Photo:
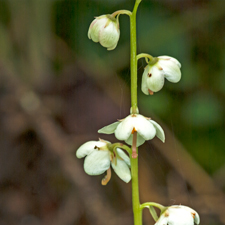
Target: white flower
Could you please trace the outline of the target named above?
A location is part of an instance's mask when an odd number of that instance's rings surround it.
[[[200,218],[197,212],[194,210],[186,206],[178,205],[173,205],[175,206],[168,207],[159,218],[155,225],[194,225],[194,223],[199,224],[200,222]]]
[[[153,139],[156,135],[161,141],[165,142],[165,137],[164,132],[160,125],[154,121],[139,114],[131,114],[124,119],[102,128],[97,132],[101,133],[110,134],[115,133],[116,138],[120,140],[123,140],[130,145],[132,145],[133,136],[134,132],[137,132],[137,143],[136,145],[137,147],[141,145],[147,140]]]
[[[141,88],[144,94],[148,95],[158,91],[161,90],[164,84],[164,80],[165,78],[169,81],[175,83],[179,82],[181,78],[181,70],[180,72],[181,65],[177,59],[167,56],[159,56],[161,57],[157,57],[157,61],[154,65],[149,64],[145,69],[142,78],[142,84]]]
[[[86,156],[84,163],[84,169],[87,174],[92,175],[99,175],[110,169],[110,164],[116,173],[121,179],[127,183],[131,180],[131,173],[129,168],[130,166],[130,161],[129,157],[125,154],[123,150],[117,148],[116,152],[110,152],[106,144],[110,144],[111,143],[100,139],[100,141],[90,141],[85,143],[79,147],[76,153],[77,158],[82,158]]]
[[[117,19],[110,15],[101,15],[103,16],[96,17],[96,18],[91,24],[88,31],[88,35],[89,39],[91,39],[95,42],[99,42],[102,46],[107,48],[107,50],[113,50],[117,45],[120,35],[119,25],[118,16]]]

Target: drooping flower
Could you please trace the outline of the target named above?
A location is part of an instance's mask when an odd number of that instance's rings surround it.
[[[137,137],[136,144],[137,147],[143,144],[146,140],[150,140],[157,136],[160,140],[164,142],[165,141],[165,137],[164,132],[160,125],[154,121],[139,114],[131,114],[124,119],[104,127],[97,132],[101,133],[110,134],[115,133],[116,138],[120,140],[124,140],[127,144],[132,145],[133,145],[133,137],[136,133]]]
[[[119,40],[120,35],[119,22],[118,18],[119,17],[115,18],[111,15],[101,15],[103,16],[96,17],[96,18],[91,24],[88,31],[88,35],[89,39],[91,39],[95,42],[99,42],[102,46],[107,48],[107,50],[112,50],[116,47]]]
[[[150,62],[145,68],[142,78],[142,83],[141,88],[143,93],[147,95],[151,94],[151,95],[155,92],[157,92],[163,88],[165,78],[169,81],[175,83],[179,82],[181,78],[181,70],[180,72],[181,65],[178,60],[172,57],[166,56],[160,56],[156,58],[156,63],[152,64],[151,65],[151,60]]]
[[[101,139],[98,141],[89,141],[85,143],[79,147],[76,153],[77,158],[82,158],[86,156],[84,163],[84,169],[87,174],[92,175],[98,175],[103,174],[106,170],[107,172],[107,176],[102,180],[102,184],[107,184],[107,183],[110,179],[111,175],[111,171],[110,166],[111,165],[114,170],[119,177],[124,181],[127,183],[131,180],[131,173],[129,168],[130,166],[130,159],[124,152],[124,151],[119,148],[117,148],[115,152],[110,151],[107,146],[110,142]]]
[[[165,224],[174,225],[194,225],[194,223],[199,224],[200,222],[200,218],[197,212],[194,210],[186,206],[179,205],[175,205],[167,208],[160,216],[155,225],[167,225]]]

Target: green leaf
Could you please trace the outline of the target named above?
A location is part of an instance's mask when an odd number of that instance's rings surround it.
[[[158,216],[153,206],[149,206],[149,209],[150,213],[155,221],[159,220],[158,219]]]
[[[116,122],[114,123],[104,127],[99,130],[98,129],[98,133],[110,134],[114,133],[114,132],[119,124],[121,122]]]

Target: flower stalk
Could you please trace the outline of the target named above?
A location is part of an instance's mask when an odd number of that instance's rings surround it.
[[[156,135],[162,142],[165,142],[165,135],[161,126],[156,122],[150,118],[139,114],[137,94],[137,63],[140,58],[145,58],[147,65],[144,69],[141,88],[142,92],[147,95],[160,91],[163,87],[165,78],[170,82],[177,83],[181,77],[181,63],[176,59],[169,56],[162,56],[154,57],[146,53],[137,54],[136,14],[138,7],[142,0],[136,0],[134,7],[132,12],[125,10],[119,10],[111,14],[99,16],[91,23],[88,32],[88,37],[94,41],[99,43],[108,50],[112,50],[116,47],[119,40],[120,33],[119,24],[119,15],[124,14],[128,15],[130,19],[130,64],[131,86],[131,105],[130,114],[125,118],[99,129],[97,133],[110,134],[115,134],[115,137],[119,140],[125,141],[131,148],[124,144],[120,143],[113,143],[100,139],[97,141],[89,141],[79,147],[76,154],[79,159],[85,157],[84,166],[85,172],[90,175],[99,175],[106,172],[106,176],[102,180],[102,185],[106,185],[110,181],[111,175],[111,167],[123,181],[127,183],[132,179],[132,201],[134,220],[134,225],[142,225],[142,212],[144,208],[148,208],[151,215],[156,222],[155,225],[175,224],[184,225],[190,225],[199,224],[200,220],[198,213],[189,207],[183,206],[176,206],[166,207],[154,202],[147,202],[140,205],[138,174],[138,147],[146,141],[153,139]],[[161,211],[158,217],[155,207]]]
[[[110,15],[114,17],[118,15],[123,14],[130,16],[133,14],[128,10],[120,10],[116,11]]]
[[[140,0],[136,0],[132,14],[130,17],[130,59],[131,85],[131,99],[132,113],[137,113],[137,103],[138,105],[137,98],[137,54],[136,27],[136,17],[137,9],[141,1]]]
[[[131,154],[130,158],[131,164],[131,174],[132,180],[131,178],[132,184],[132,201],[133,207],[134,221],[134,225],[142,225],[142,210],[140,205],[139,194],[138,174],[138,157],[134,158],[133,158]],[[138,155],[138,149],[136,149],[137,153]]]
[[[145,58],[147,63],[150,61],[154,63],[157,61],[157,58],[155,58],[152,56],[146,53],[141,53],[137,55],[137,60],[142,59],[140,58]]]
[[[136,15],[138,7],[141,1],[142,0],[136,0],[132,14],[130,17],[130,60],[131,82],[131,113],[138,113],[137,89],[137,46],[136,35],[137,37],[136,30]],[[133,158],[130,154],[131,166],[132,188],[132,201],[133,207],[134,221],[134,225],[142,225],[142,211],[140,205],[139,193],[138,174],[138,156]],[[136,154],[138,155],[138,149],[137,147],[136,150]]]

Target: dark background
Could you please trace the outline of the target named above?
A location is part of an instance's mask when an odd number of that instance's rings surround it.
[[[131,184],[126,184],[114,174],[107,186],[101,186],[100,182],[104,175],[93,177],[87,175],[83,170],[83,159],[78,160],[75,155],[77,148],[86,141],[100,138],[115,141],[114,135],[98,135],[98,129],[128,115],[130,107],[129,86],[130,81],[129,64],[129,20],[127,16],[120,16],[121,35],[117,48],[113,51],[109,51],[88,39],[87,32],[93,17],[111,13],[120,9],[132,10],[135,0],[0,0],[0,225],[63,225],[88,224],[97,225],[132,224]],[[210,225],[225,224],[225,157],[224,146],[225,132],[224,128],[225,92],[225,0],[143,0],[139,7],[137,21],[138,53],[145,52],[154,56],[167,55],[175,57],[181,62],[182,80],[177,84],[166,82],[163,90],[151,96],[145,96],[140,90],[141,75],[146,64],[144,60],[140,60],[138,65],[139,95],[139,109],[142,114],[155,120],[164,128],[166,135],[165,145],[154,139],[140,147],[139,168],[141,202],[153,201],[166,205],[181,204],[190,206],[200,213],[201,224]],[[144,214],[144,224],[155,224],[146,208]]]

